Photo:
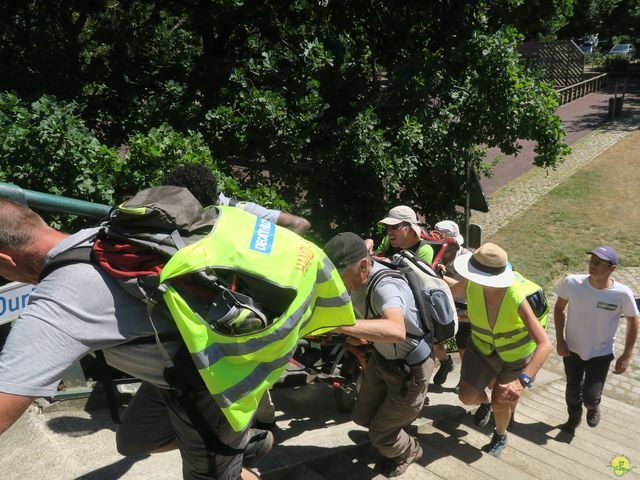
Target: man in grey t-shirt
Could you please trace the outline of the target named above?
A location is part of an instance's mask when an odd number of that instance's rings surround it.
[[[393,477],[403,474],[410,464],[420,459],[423,452],[418,440],[406,433],[405,428],[412,423],[422,410],[426,397],[429,380],[434,364],[431,354],[431,346],[424,337],[413,295],[408,284],[404,279],[388,277],[383,278],[373,286],[371,280],[376,273],[387,268],[371,260],[364,240],[354,233],[346,232],[333,237],[324,247],[325,252],[338,270],[350,294],[357,318],[355,326],[338,328],[337,332],[372,341],[374,345],[374,353],[368,363],[352,416],[355,423],[369,428],[369,434],[372,444],[384,458],[378,468],[386,477]]]
[[[87,263],[78,263],[62,266],[40,281],[40,274],[50,258],[70,248],[87,242],[95,231],[86,230],[70,236],[47,226],[42,218],[27,208],[8,200],[0,199],[0,276],[15,281],[38,285],[31,295],[29,304],[14,324],[0,355],[0,434],[9,428],[24,412],[36,397],[53,395],[64,371],[85,354],[101,349],[110,365],[142,379],[143,384],[126,410],[116,438],[118,450],[125,455],[158,452],[179,447],[183,460],[183,474],[186,479],[215,479],[258,478],[242,467],[242,455],[211,455],[200,433],[181,403],[170,391],[163,377],[165,365],[156,343],[126,345],[129,341],[153,335],[154,330],[148,318],[145,305],[128,294],[102,269]],[[204,386],[192,391],[204,424],[210,425],[222,443],[240,452],[247,441],[247,432],[234,432]],[[175,332],[175,325],[158,309],[153,321],[161,336]],[[171,356],[177,351],[177,342],[168,341],[163,345]]]

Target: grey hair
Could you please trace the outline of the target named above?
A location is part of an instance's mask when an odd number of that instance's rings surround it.
[[[0,198],[0,250],[11,250],[15,251],[20,250],[33,242],[39,230],[47,225],[39,215],[28,208],[11,200]]]

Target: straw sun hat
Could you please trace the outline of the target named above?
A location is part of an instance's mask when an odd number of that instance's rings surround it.
[[[454,269],[462,276],[478,284],[489,287],[504,288],[509,286],[514,282],[515,278],[508,261],[507,253],[500,247],[492,243],[485,243],[473,253],[466,254],[458,256],[454,261]]]

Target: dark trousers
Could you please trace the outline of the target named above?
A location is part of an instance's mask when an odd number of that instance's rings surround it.
[[[569,415],[581,415],[583,403],[588,410],[599,406],[604,385],[609,369],[610,364],[614,357],[612,354],[604,356],[596,357],[586,360],[582,360],[575,352],[571,352],[568,356],[563,357],[564,367],[567,380],[566,391],[565,396]]]
[[[236,480],[240,478],[242,466],[242,455],[226,456],[217,454],[211,455],[206,449],[202,438],[181,406],[168,391],[143,382],[122,416],[122,422],[117,431],[116,440],[118,451],[124,455],[138,455],[147,453],[163,447],[172,442],[176,442],[182,457],[184,480]],[[247,439],[246,432],[234,432],[222,413],[206,390],[198,392],[197,407],[201,410],[203,417],[222,442],[235,448],[243,448]]]

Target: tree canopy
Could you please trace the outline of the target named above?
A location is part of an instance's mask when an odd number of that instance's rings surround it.
[[[237,178],[237,195],[256,195],[270,205],[284,198],[290,211],[310,217],[317,236],[327,236],[332,228],[366,233],[389,207],[400,203],[411,205],[431,220],[454,215],[454,205],[462,203],[466,161],[481,171],[486,147],[499,146],[506,154],[518,152],[520,138],[537,141],[535,165],[552,168],[566,152],[554,91],[520,63],[516,47],[522,36],[494,12],[518,7],[514,0],[468,2],[461,0],[423,2],[335,1],[184,0],[176,2],[128,0],[7,0],[0,7],[4,25],[0,33],[0,90],[11,92],[3,100],[28,111],[42,97],[73,107],[73,113],[88,138],[76,152],[55,151],[62,170],[68,160],[77,169],[60,183],[77,182],[81,171],[93,178],[99,199],[115,198],[158,181],[165,162],[176,163],[180,156],[164,158],[169,142],[197,145],[186,154],[190,159],[207,157],[222,179]],[[41,148],[38,159],[25,152],[14,165],[5,150],[4,180],[20,183],[31,164],[51,162],[48,149]],[[5,145],[17,136],[15,115],[0,117],[0,140]],[[82,162],[87,148],[104,153],[98,175]],[[132,159],[141,143],[147,160],[137,165]],[[60,192],[88,193],[60,185],[56,186]],[[164,142],[166,151],[155,148]]]

